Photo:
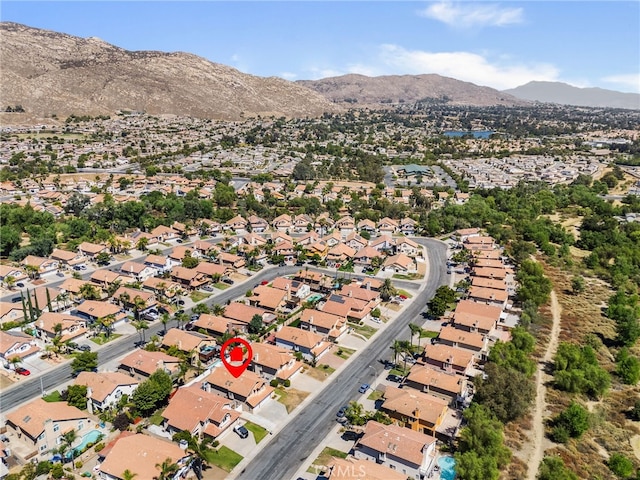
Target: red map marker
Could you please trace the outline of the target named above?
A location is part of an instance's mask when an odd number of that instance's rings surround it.
[[[250,343],[241,338],[231,338],[222,345],[220,354],[222,362],[228,371],[237,379],[247,369],[251,362],[253,355]],[[245,347],[248,354],[247,359],[243,361],[244,353],[242,347],[235,344],[240,344]],[[229,352],[230,361],[227,361],[226,356],[227,351],[231,345],[234,345]],[[239,365],[237,365],[238,362],[243,362]],[[237,363],[235,365],[229,362]]]

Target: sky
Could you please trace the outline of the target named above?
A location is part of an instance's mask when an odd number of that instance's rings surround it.
[[[97,37],[116,46],[130,50],[152,50],[189,52],[253,75],[281,77],[290,80],[315,79],[354,73],[371,76],[434,73],[502,90],[519,86],[533,80],[565,82],[580,87],[596,87],[640,93],[640,1],[555,1],[551,0],[499,2],[478,0],[466,2],[370,1],[201,1],[187,2],[165,1],[0,1],[0,19],[83,37]]]

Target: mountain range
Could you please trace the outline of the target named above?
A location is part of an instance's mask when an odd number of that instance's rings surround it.
[[[498,105],[525,105],[535,101],[627,108],[640,108],[639,95],[596,89],[578,89],[565,84],[535,82],[504,92],[435,74],[369,77],[353,74],[323,79],[292,82],[276,77],[258,77],[184,52],[129,51],[107,43],[95,37],[83,38],[9,22],[0,22],[0,109],[21,105],[31,118],[52,116],[111,114],[119,110],[143,111],[150,114],[170,114],[217,119],[237,119],[254,116],[314,117],[326,113],[339,113],[349,108],[418,102],[481,106]]]

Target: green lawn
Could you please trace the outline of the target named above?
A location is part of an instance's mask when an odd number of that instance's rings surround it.
[[[254,434],[254,439],[255,437],[256,444],[261,442],[260,441],[268,434],[268,431],[264,428],[258,425],[251,422],[246,422],[244,426],[251,432]]]
[[[403,295],[407,297],[407,299],[412,298],[413,295],[412,295],[405,290],[401,289],[398,289],[397,292],[398,295]]]
[[[370,400],[374,400],[374,401],[379,399],[383,396],[382,392],[378,390],[374,390],[367,398]]]
[[[347,359],[357,350],[347,348],[345,347],[338,347],[338,349],[333,353],[337,356],[343,359]]]
[[[216,289],[217,288],[221,290],[224,290],[230,287],[226,284],[222,282],[218,282],[213,285]]]
[[[103,334],[98,335],[98,336],[91,338],[92,339],[90,340],[99,345],[102,345],[114,340],[122,336],[121,334],[111,334],[108,338]]]
[[[425,276],[416,273],[412,273],[410,274],[394,274],[392,278],[404,280],[414,280],[423,279],[424,277]]]
[[[47,402],[57,402],[61,401],[61,395],[59,391],[55,390],[54,391],[42,397]]]
[[[242,461],[243,457],[242,456],[223,445],[216,450],[209,451],[206,457],[208,462],[219,467],[227,472],[229,472],[238,464]]]
[[[153,414],[149,419],[149,423],[153,425],[159,426],[163,421],[164,419],[161,414],[160,412]]]
[[[406,372],[403,370],[399,368],[395,368],[389,371],[389,375],[396,375],[404,377],[408,372],[408,369]]]
[[[352,323],[347,324],[357,333],[363,336],[368,339],[376,332],[377,332],[377,329],[367,325],[360,325]]]
[[[427,330],[422,330],[420,333],[420,338],[436,338],[439,334],[439,332]]]
[[[332,457],[341,458],[346,458],[348,454],[339,450],[329,447],[325,447],[320,454],[308,469],[307,472],[317,474],[318,467],[326,466],[330,462]]]
[[[211,295],[210,294],[197,291],[193,291],[189,296],[194,303],[196,303],[209,297]]]

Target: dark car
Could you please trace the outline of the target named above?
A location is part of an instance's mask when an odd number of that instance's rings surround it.
[[[346,430],[342,435],[343,440],[350,441],[354,441],[358,439],[360,435],[356,432],[351,430]]]
[[[21,367],[17,367],[16,366],[15,371],[18,375],[26,376],[30,375],[30,371],[25,368]]]
[[[182,309],[181,309],[177,311],[175,315],[181,315],[185,313],[186,312]]]
[[[11,300],[12,303],[16,303],[21,302],[22,298],[23,297],[17,296],[19,297],[12,297]]]
[[[234,280],[230,279],[232,278],[225,277],[221,279],[223,283],[225,283],[230,285],[234,284]]]
[[[398,383],[402,382],[402,377],[398,375],[392,374],[388,376],[387,375],[387,380]]]
[[[25,283],[19,282],[15,284],[17,285],[16,286],[20,288],[24,288],[25,285],[23,284]]]
[[[183,300],[178,300],[176,303],[179,305],[183,306],[184,304],[185,306],[185,301]]]
[[[56,276],[60,277],[64,277],[64,273],[62,272],[58,272],[57,271]]]
[[[86,352],[90,352],[91,350],[91,346],[89,345],[83,344],[76,347],[80,350]]]
[[[177,243],[181,244],[182,243],[185,241],[182,239],[177,239]]]
[[[236,432],[240,437],[244,439],[248,437],[249,433],[249,432],[245,426],[241,426],[239,425],[233,428],[234,432]]]
[[[136,341],[134,344],[135,347],[140,348],[144,347],[146,344],[146,342],[141,340],[140,341]]]

